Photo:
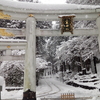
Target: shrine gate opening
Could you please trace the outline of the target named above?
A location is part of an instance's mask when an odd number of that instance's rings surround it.
[[[87,6],[77,5],[59,4],[58,5],[52,4],[40,4],[28,3],[22,2],[24,3],[11,1],[7,0],[7,1],[5,0],[4,1],[0,1],[0,18],[3,19],[10,18],[8,19],[22,20],[26,20],[26,29],[17,30],[15,29],[6,29],[6,31],[14,33],[16,30],[16,34],[13,35],[22,35],[26,36],[26,40],[24,41],[13,41],[13,44],[12,41],[6,40],[4,41],[0,40],[0,49],[3,50],[9,50],[9,52],[13,49],[24,49],[26,50],[25,57],[25,63],[24,82],[24,87],[23,100],[36,100],[36,36],[74,36],[85,35],[89,36],[94,35],[98,36],[99,48],[100,51],[100,6]],[[86,20],[95,20],[96,22],[97,27],[96,28],[88,29],[74,29],[72,34],[69,32],[65,32],[62,34],[61,35],[61,30],[51,30],[37,29],[36,26],[36,21],[60,21],[59,15],[62,16],[72,15],[73,14],[76,16],[72,19],[75,21]],[[6,3],[4,2],[6,1]],[[30,98],[29,96],[30,94]]]

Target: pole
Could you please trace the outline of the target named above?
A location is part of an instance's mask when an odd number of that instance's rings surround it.
[[[35,51],[36,47],[36,40],[35,31],[36,25],[36,21],[32,14],[27,18],[26,23],[26,35],[27,43],[26,47],[25,60],[25,65],[24,80],[24,87],[23,100],[36,100],[36,55],[35,57],[36,53],[36,49]]]
[[[0,86],[0,100],[1,100],[1,96],[2,86]]]
[[[98,28],[99,32],[98,38],[99,50],[100,53],[100,14],[99,16],[96,20],[96,24]]]
[[[1,90],[0,92],[0,100],[1,100]]]

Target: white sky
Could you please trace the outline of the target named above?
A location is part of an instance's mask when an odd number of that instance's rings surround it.
[[[61,4],[66,2],[66,0],[39,0],[43,3],[48,4]]]

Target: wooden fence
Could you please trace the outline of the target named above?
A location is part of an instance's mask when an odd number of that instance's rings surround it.
[[[61,94],[61,100],[75,100],[75,94],[73,93],[65,93]]]

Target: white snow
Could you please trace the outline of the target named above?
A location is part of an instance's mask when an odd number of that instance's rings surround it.
[[[12,50],[12,55],[25,55],[25,50]]]
[[[87,99],[90,100],[100,100],[100,97],[97,97],[100,95],[100,91],[99,93],[98,89],[92,90],[83,89],[79,87],[75,88],[77,87],[70,86],[65,84],[66,83],[61,82],[55,78],[48,77],[48,78],[41,79],[40,81],[40,85],[38,87],[37,85],[36,91],[38,100],[40,98],[59,98],[61,95],[61,93],[75,93],[75,96],[76,98],[81,97],[94,97],[91,99]],[[15,91],[8,92],[6,91],[2,92],[2,99],[22,99],[23,95],[23,90],[18,90],[20,91],[15,90]],[[51,93],[55,93],[53,92],[57,92],[57,93],[50,95]],[[44,97],[43,95],[44,93]],[[95,98],[97,99],[94,99]]]
[[[99,77],[95,78],[95,80],[98,80],[97,82],[90,82],[93,81],[94,79],[90,79],[90,77],[92,77],[93,75],[90,74],[90,75],[82,75],[80,78],[79,76],[76,76],[78,78],[77,80],[74,80],[72,79],[72,80],[74,83],[77,83],[81,85],[84,85],[84,86],[91,86],[91,87],[96,87],[98,89],[100,87],[100,81],[99,81]],[[83,81],[88,81],[89,82],[83,83]],[[94,85],[95,83],[97,83],[97,85]],[[96,75],[94,75],[95,77]],[[75,77],[75,76],[74,76]]]
[[[0,39],[0,42],[3,42],[1,41],[6,42],[27,42],[27,40],[17,39]]]
[[[62,17],[72,16],[73,18],[75,15],[76,14],[72,14],[68,15],[61,15],[57,16],[61,18]]]

